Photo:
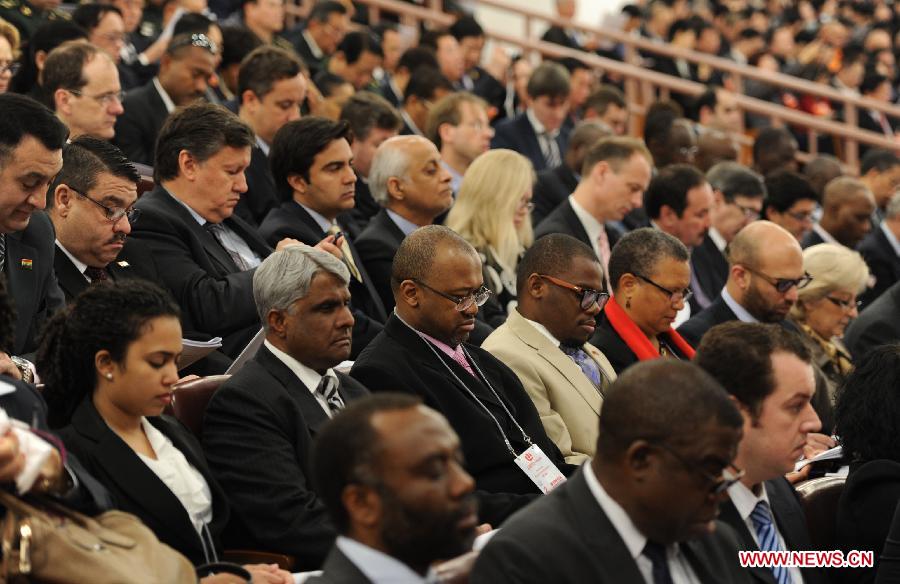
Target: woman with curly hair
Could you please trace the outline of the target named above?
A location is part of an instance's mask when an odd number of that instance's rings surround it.
[[[858,360],[856,367],[838,391],[835,410],[836,430],[845,455],[851,461],[850,473],[841,496],[837,516],[837,546],[843,550],[871,550],[878,558],[888,535],[894,510],[900,498],[900,344],[879,346]],[[834,580],[837,584],[874,582],[875,569],[834,570]]]

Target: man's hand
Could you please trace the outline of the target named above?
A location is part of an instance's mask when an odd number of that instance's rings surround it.
[[[6,375],[15,379],[20,380],[22,379],[22,373],[12,360],[8,354],[4,352],[0,352],[0,375]]]
[[[343,260],[343,253],[340,247],[343,235],[334,236],[336,235],[328,235],[328,236],[316,244],[315,249],[328,253],[334,256],[339,260]]]
[[[277,564],[254,564],[242,566],[251,573],[253,584],[293,584],[294,580],[290,572],[280,569]]]
[[[810,459],[821,453],[834,447],[837,445],[835,440],[831,437],[820,433],[809,433],[807,436],[807,440],[803,450],[804,458]]]

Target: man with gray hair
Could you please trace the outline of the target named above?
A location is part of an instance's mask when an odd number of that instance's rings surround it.
[[[257,355],[215,393],[207,408],[203,426],[204,448],[212,471],[229,494],[236,524],[229,547],[266,550],[295,556],[300,570],[319,569],[335,539],[335,530],[312,485],[309,464],[312,443],[321,427],[350,401],[369,393],[363,385],[333,368],[350,356],[353,318],[349,308],[349,272],[344,263],[325,252],[302,246],[290,246],[267,257],[253,275],[253,298],[266,335]]]
[[[835,243],[854,249],[872,229],[872,216],[876,208],[875,200],[870,188],[856,178],[845,176],[834,179],[826,185],[822,204],[823,212],[820,220],[804,238],[801,243],[803,249],[822,243]]]
[[[397,136],[384,141],[376,152],[369,173],[369,185],[373,198],[382,208],[372,219],[355,242],[360,257],[386,309],[390,310],[395,305],[391,285],[391,266],[394,256],[405,237],[421,226],[429,225],[452,205],[451,176],[441,163],[440,153],[432,142],[420,136]]]
[[[887,205],[881,224],[864,238],[858,248],[869,267],[871,273],[875,280],[874,285],[862,295],[860,299],[864,307],[876,299],[885,291],[900,280],[900,194],[895,194]]]

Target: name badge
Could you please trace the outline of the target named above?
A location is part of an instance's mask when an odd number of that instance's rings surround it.
[[[559,470],[552,461],[549,460],[545,454],[537,444],[534,444],[521,454],[515,458],[515,462],[544,494],[549,492],[566,481],[565,477]]]

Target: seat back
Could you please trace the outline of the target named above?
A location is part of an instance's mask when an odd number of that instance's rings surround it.
[[[215,375],[200,378],[182,383],[175,386],[174,398],[171,405],[171,411],[167,411],[178,419],[196,436],[200,439],[203,418],[207,405],[215,391],[230,378],[230,375]]]
[[[795,486],[804,509],[809,534],[814,548],[820,550],[831,550],[836,549],[836,520],[839,500],[847,477],[839,477],[825,476],[802,482]]]

